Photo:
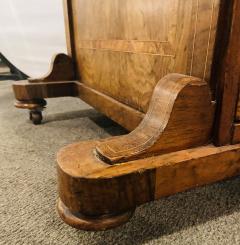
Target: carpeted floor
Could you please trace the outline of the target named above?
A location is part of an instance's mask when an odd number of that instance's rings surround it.
[[[28,119],[27,111],[14,109],[13,104],[13,95],[11,89],[11,81],[0,82],[0,244],[6,245],[23,244],[82,244],[89,245],[100,244],[104,245],[113,244],[213,244],[240,244],[240,178],[236,178],[220,183],[179,194],[142,206],[136,210],[135,215],[129,223],[114,230],[103,232],[88,232],[78,231],[68,226],[61,221],[56,213],[55,202],[57,198],[55,158],[57,151],[62,147],[72,142],[105,137],[124,133],[124,130],[77,99],[69,98],[52,99],[48,101],[48,107],[44,114],[44,123],[39,126],[32,125]]]

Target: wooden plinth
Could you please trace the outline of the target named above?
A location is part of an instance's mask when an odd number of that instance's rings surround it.
[[[146,158],[113,165],[107,164],[98,158],[94,150],[100,141],[90,141],[70,145],[62,149],[59,153],[57,158],[58,164],[58,176],[59,196],[66,206],[65,212],[61,211],[60,215],[66,223],[80,229],[87,229],[84,224],[91,224],[88,228],[92,226],[97,230],[100,227],[93,225],[99,222],[95,220],[85,221],[79,220],[75,222],[73,218],[70,214],[63,216],[69,208],[74,213],[83,213],[90,217],[98,217],[108,213],[121,213],[132,210],[137,206],[167,196],[196,187],[216,182],[240,174],[240,145],[217,147],[210,145]],[[122,222],[116,221],[115,225],[119,224]],[[124,220],[128,220],[126,216]]]

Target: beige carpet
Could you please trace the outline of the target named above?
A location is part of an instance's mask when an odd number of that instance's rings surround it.
[[[84,244],[88,245],[101,244],[197,244],[240,244],[240,177],[209,186],[200,188],[144,205],[137,209],[135,215],[129,223],[114,230],[103,232],[88,232],[78,231],[68,226],[61,221],[56,213],[55,204],[57,196],[55,158],[57,150],[70,143],[78,141],[106,137],[111,134],[121,134],[125,131],[77,99],[69,98],[52,99],[48,101],[49,105],[44,115],[44,123],[39,126],[32,125],[28,120],[28,111],[14,109],[13,104],[14,100],[11,89],[11,82],[5,81],[0,83],[0,244],[6,245],[21,244]]]

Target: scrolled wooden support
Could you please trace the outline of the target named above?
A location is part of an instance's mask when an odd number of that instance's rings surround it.
[[[94,150],[99,141],[92,141],[88,142],[80,142],[67,146],[60,151],[57,158],[58,164],[58,188],[59,190],[58,211],[62,219],[68,224],[78,229],[89,230],[100,230],[109,229],[121,224],[131,218],[131,212],[139,205],[167,196],[196,187],[225,179],[240,174],[240,145],[232,145],[221,147],[216,147],[212,145],[203,146],[146,158],[131,161],[120,164],[110,165],[97,158]]]
[[[56,55],[52,58],[50,70],[46,75],[40,78],[29,78],[28,81],[32,83],[39,82],[47,82],[66,81],[71,81],[75,79],[75,74],[73,61],[71,57],[65,54],[61,53]]]
[[[210,142],[214,115],[214,104],[211,100],[210,90],[206,82],[196,78],[179,74],[169,74],[159,81],[155,89],[146,115],[138,127],[129,134],[116,139],[114,138],[99,144],[96,148],[96,150],[100,157],[109,163],[115,163],[127,161],[157,154],[161,154],[206,144]]]
[[[76,92],[74,80],[75,78],[75,73],[73,61],[71,57],[65,54],[58,54],[53,57],[51,64],[50,72],[44,76],[40,78],[31,78],[17,82],[13,83],[13,88],[17,101],[15,104],[16,107],[22,109],[30,109],[30,118],[34,124],[40,124],[42,120],[42,111],[46,104],[45,98],[49,98],[67,96],[76,96]]]
[[[61,217],[64,221],[75,228],[87,230],[100,230],[112,228],[125,222],[131,217],[131,212],[139,205],[186,189],[216,181],[240,173],[239,159],[236,152],[240,151],[239,146],[221,149],[211,145],[203,146],[211,142],[211,138],[214,110],[214,104],[211,100],[209,89],[205,82],[196,78],[178,74],[170,74],[162,79],[157,85],[152,97],[148,112],[140,125],[130,134],[97,141],[83,142],[70,145],[62,149],[58,154],[58,179],[59,193],[58,210]],[[232,154],[231,158],[224,159],[228,151]],[[234,164],[229,168],[230,161]],[[108,149],[114,149],[114,153]],[[223,162],[219,162],[222,156]]]

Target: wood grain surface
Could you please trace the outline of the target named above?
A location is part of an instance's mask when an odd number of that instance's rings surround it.
[[[168,73],[180,73],[195,76],[208,81],[210,74],[219,6],[219,0],[147,0],[130,0],[126,1],[116,0],[101,0],[97,1],[89,0],[72,0],[68,7],[69,12],[72,19],[70,26],[74,33],[71,37],[73,40],[79,77],[84,84],[138,110],[143,112],[147,111],[153,90],[159,80]]]
[[[156,86],[150,104],[148,111],[139,126],[133,131],[130,134],[106,141],[97,146],[97,153],[109,163],[117,163],[127,161],[131,159],[142,158],[147,155],[162,154],[205,144],[210,143],[212,136],[212,131],[214,116],[214,103],[212,103],[210,90],[206,82],[196,78],[179,74],[169,74],[160,80]]]
[[[240,174],[240,145],[234,145],[221,147],[217,147],[210,145],[164,154],[159,156],[149,157],[120,164],[113,165],[109,165],[97,158],[94,150],[99,141],[90,141],[72,144],[67,146],[60,151],[57,158],[58,164],[58,176],[59,192],[60,198],[63,202],[73,213],[78,212],[87,216],[96,216],[107,214],[116,214],[130,210],[141,204],[182,191],[202,185],[211,183]]]
[[[20,109],[19,105],[28,104],[28,106],[23,108],[31,107],[32,101],[47,98],[64,97],[68,96],[81,98],[82,100],[91,105],[104,114],[125,128],[130,131],[134,130],[144,118],[145,114],[135,109],[116,100],[111,97],[89,87],[78,81],[46,82],[42,80],[38,80],[38,82],[31,82],[25,80],[13,83],[13,88],[17,101],[15,104]]]
[[[15,94],[15,98],[19,101],[27,101],[39,99],[50,98],[69,96],[76,96],[76,86],[74,81],[56,82],[30,82],[26,80],[22,80],[24,81],[19,81],[14,83],[13,85],[13,89]]]

